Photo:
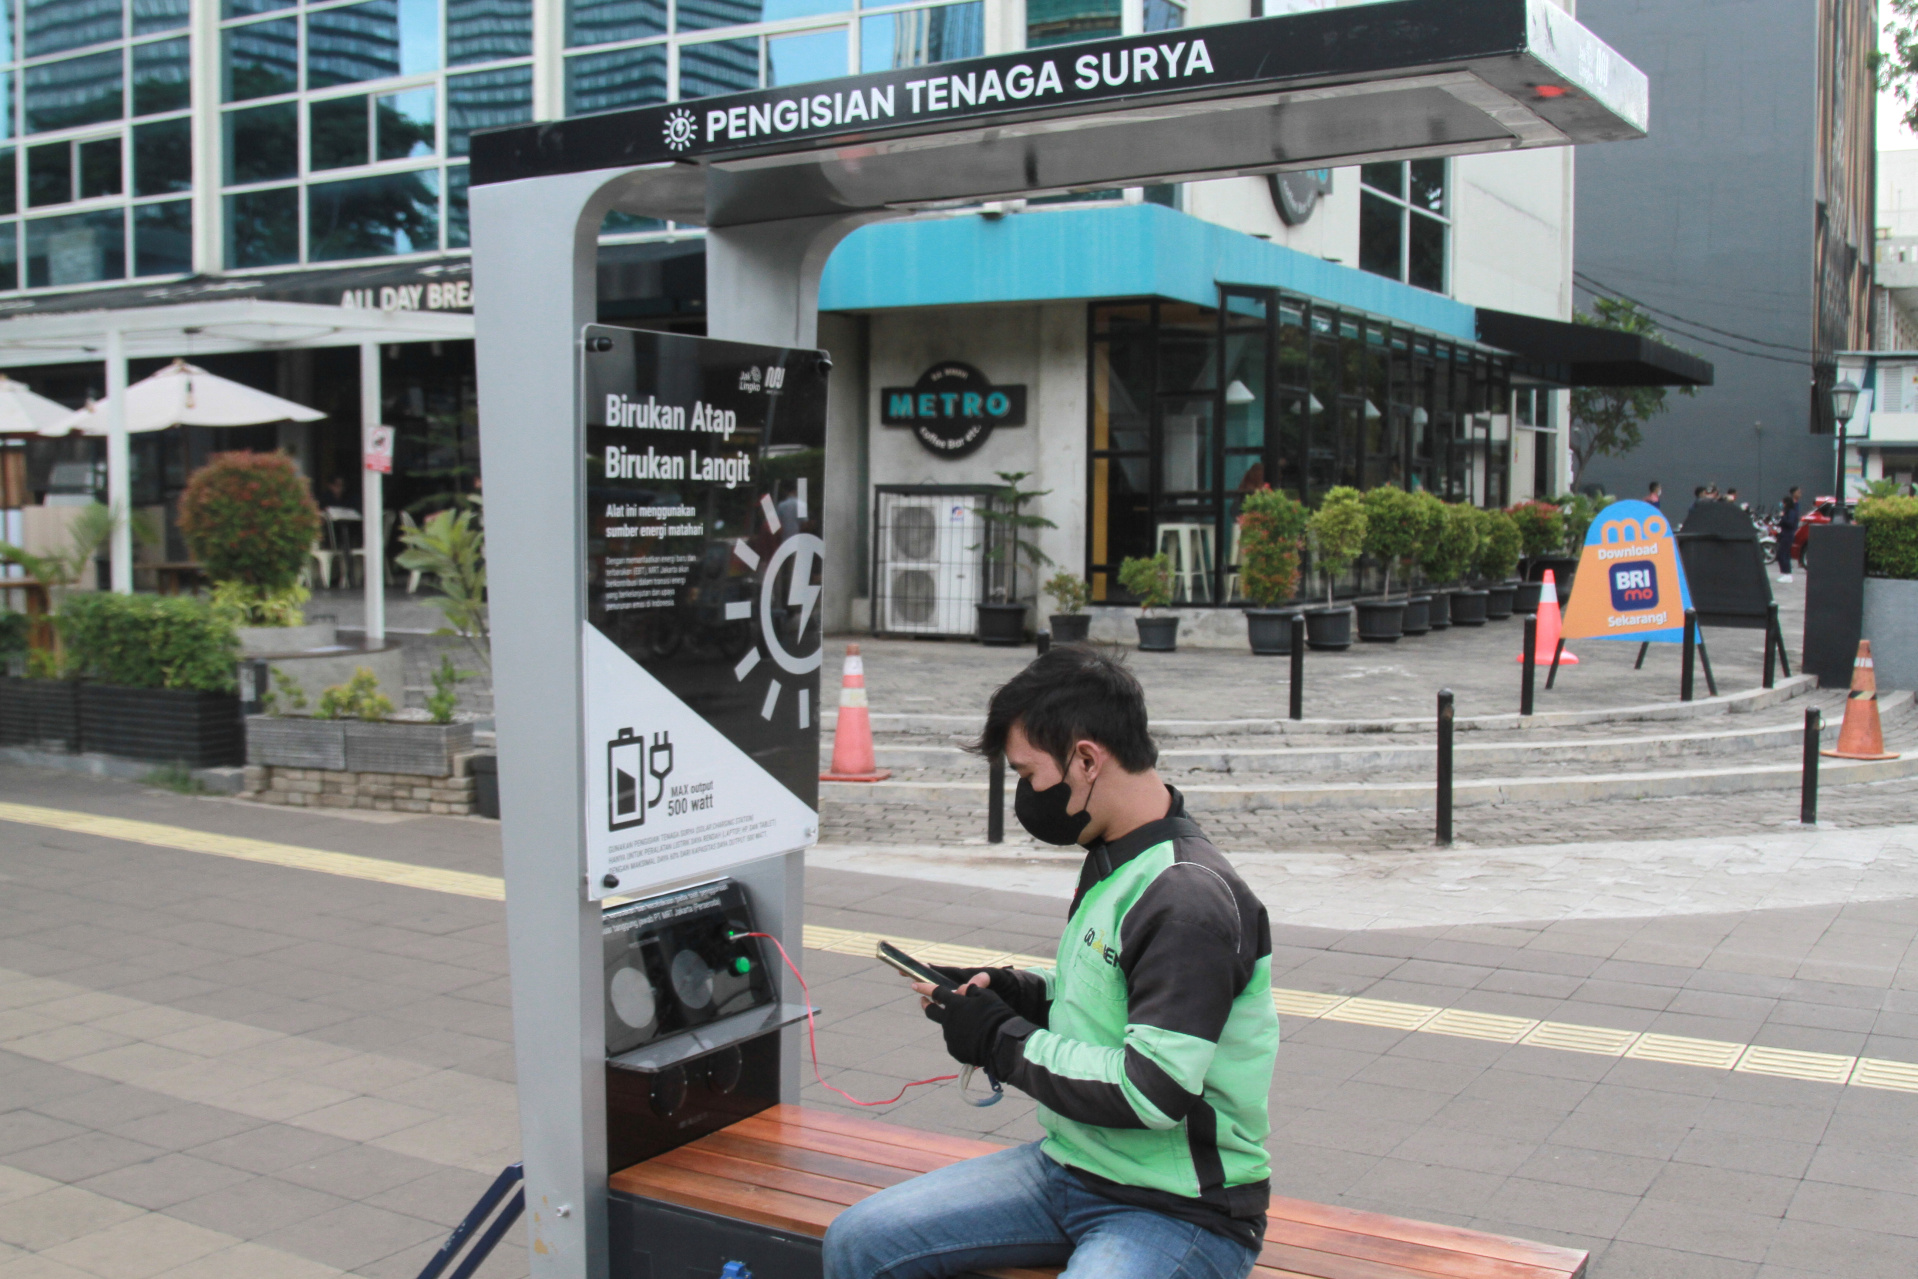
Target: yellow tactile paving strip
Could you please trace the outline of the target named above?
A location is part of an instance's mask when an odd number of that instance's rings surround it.
[[[1730,1070],[1832,1084],[1918,1092],[1918,1064],[1552,1022],[1481,1012],[1275,987],[1272,994],[1275,1007],[1284,1016],[1341,1021],[1417,1033],[1429,1033],[1711,1069]],[[487,900],[504,901],[504,880],[494,877],[152,823],[0,801],[0,821]],[[1031,955],[892,936],[885,939],[930,962],[962,966],[1041,966],[1051,961]],[[807,924],[803,933],[806,949],[870,957],[882,935]]]

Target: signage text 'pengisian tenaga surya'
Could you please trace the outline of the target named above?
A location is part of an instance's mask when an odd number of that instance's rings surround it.
[[[996,68],[843,91],[804,95],[704,112],[704,141],[735,141],[838,125],[912,117],[1066,95],[1067,84],[1058,58],[1013,65],[1002,73]],[[1069,64],[1072,88],[1080,91],[1150,85],[1210,75],[1215,69],[1204,39],[1163,42],[1079,56]]]

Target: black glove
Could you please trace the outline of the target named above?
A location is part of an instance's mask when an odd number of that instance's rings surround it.
[[[926,1017],[943,1026],[945,1043],[949,1054],[960,1063],[977,1067],[990,1067],[993,1062],[993,1048],[1002,1026],[1016,1018],[1016,1013],[1007,1003],[989,989],[976,988],[961,994],[936,989],[925,1010]]]
[[[1048,1023],[1049,1001],[1045,998],[1043,981],[1035,974],[1022,974],[1011,967],[969,968],[932,965],[933,969],[944,977],[956,988],[962,986],[976,975],[985,974],[989,979],[989,989],[1008,1004],[1017,1015],[1041,1027]]]

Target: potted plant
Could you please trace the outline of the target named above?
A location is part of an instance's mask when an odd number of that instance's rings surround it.
[[[1557,498],[1557,503],[1565,517],[1565,537],[1557,553],[1539,557],[1531,566],[1531,574],[1541,579],[1545,568],[1553,569],[1561,607],[1569,602],[1574,574],[1578,568],[1589,526],[1598,513],[1616,499],[1603,493],[1594,495],[1570,494]]]
[[[1119,575],[1120,585],[1138,600],[1142,612],[1135,621],[1141,651],[1173,651],[1176,647],[1179,619],[1177,615],[1157,616],[1154,611],[1170,605],[1173,594],[1173,577],[1169,554],[1161,553],[1151,557],[1129,557],[1122,562]]]
[[[1034,571],[1053,562],[1025,533],[1058,527],[1050,520],[1024,511],[1026,504],[1046,495],[1051,491],[1022,490],[1019,485],[1031,472],[996,472],[1003,486],[994,493],[992,502],[978,512],[987,525],[985,559],[1003,566],[1003,574],[990,602],[977,604],[980,642],[990,646],[1011,646],[1023,643],[1028,606],[1019,593],[1021,559],[1030,561]]]
[[[1481,587],[1469,583],[1467,579],[1475,570],[1486,538],[1488,512],[1465,503],[1448,504],[1446,523],[1439,537],[1449,551],[1449,555],[1442,554],[1440,558],[1451,572],[1453,582],[1461,583],[1450,592],[1449,604],[1451,625],[1477,628],[1488,621],[1489,593]]]
[[[1516,583],[1512,577],[1517,565],[1522,543],[1517,523],[1505,511],[1489,510],[1482,513],[1483,533],[1475,568],[1487,591],[1487,617],[1491,620],[1506,620],[1512,615]]]
[[[441,777],[452,775],[455,756],[472,748],[472,722],[456,720],[457,686],[468,674],[454,669],[450,657],[443,655],[440,669],[432,675],[435,692],[427,697],[427,711],[397,711],[372,670],[361,666],[347,682],[326,689],[309,716],[304,695],[282,685],[267,704],[265,715],[248,717],[247,760],[248,764],[335,771]]]
[[[1297,584],[1307,513],[1302,504],[1289,495],[1266,486],[1245,496],[1238,519],[1240,531],[1239,573],[1243,591],[1252,606],[1246,610],[1248,637],[1254,655],[1289,655],[1293,612],[1277,609],[1279,603],[1293,596]]]
[[[1083,577],[1062,569],[1046,581],[1043,592],[1052,598],[1059,610],[1048,617],[1053,642],[1062,643],[1083,642],[1088,638],[1090,618],[1085,609],[1090,597],[1089,585]]]
[[[1547,567],[1544,558],[1562,549],[1565,539],[1565,518],[1559,508],[1552,503],[1534,500],[1518,503],[1508,508],[1506,514],[1514,521],[1520,534],[1521,550],[1527,565],[1521,581],[1515,591],[1514,610],[1521,614],[1534,614],[1539,607],[1543,571]]]
[[[1424,532],[1415,561],[1421,581],[1420,593],[1426,601],[1428,627],[1432,630],[1449,629],[1451,593],[1463,571],[1463,558],[1456,553],[1456,522],[1451,519],[1452,507],[1429,492],[1421,490],[1414,494],[1424,513]]]
[[[1391,599],[1393,568],[1408,565],[1418,548],[1424,529],[1424,511],[1412,494],[1387,483],[1365,493],[1362,499],[1366,518],[1364,549],[1383,569],[1383,587],[1380,599],[1357,601],[1359,638],[1369,642],[1396,642],[1404,633],[1405,601]]]
[[[1365,542],[1367,517],[1360,492],[1347,486],[1337,486],[1327,491],[1318,509],[1307,520],[1306,530],[1315,568],[1323,575],[1326,592],[1326,607],[1306,610],[1307,638],[1311,649],[1340,650],[1350,647],[1352,630],[1352,609],[1334,606],[1334,582],[1362,553]]]
[[[394,559],[400,567],[429,577],[436,593],[427,601],[441,613],[448,624],[437,633],[460,636],[483,667],[490,671],[490,622],[488,610],[484,528],[479,518],[480,495],[466,497],[472,509],[443,510],[429,515],[422,526],[403,513],[400,538],[405,550]]]
[[[1881,686],[1902,689],[1918,688],[1918,497],[1889,495],[1866,497],[1857,504],[1854,518],[1865,530],[1865,572],[1861,634],[1871,640],[1877,679]]]
[[[199,768],[239,764],[244,757],[243,728],[234,684],[239,645],[233,626],[202,600],[191,597],[83,593],[68,597],[56,619],[70,677],[77,677],[78,749]]]
[[[302,607],[310,595],[299,580],[321,526],[321,516],[290,456],[283,453],[228,452],[215,455],[190,477],[180,498],[179,523],[183,538],[213,585],[213,606],[236,626],[244,652],[301,652],[334,643],[331,626],[305,627]]]

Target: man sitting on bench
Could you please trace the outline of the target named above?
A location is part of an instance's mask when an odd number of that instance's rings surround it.
[[[826,1279],[933,1279],[985,1268],[1062,1264],[1069,1279],[1245,1279],[1259,1253],[1269,1195],[1267,1099],[1279,1037],[1270,990],[1270,932],[1265,908],[1184,811],[1180,794],[1159,779],[1142,688],[1120,662],[1088,646],[1051,649],[993,695],[977,752],[1003,754],[1019,775],[1015,814],[1034,839],[1088,850],[1053,970],[939,968],[957,989],[915,984],[953,1057],[1026,1092],[1037,1101],[1045,1140],[965,1161],[881,1191],[846,1209],[829,1228],[824,1247]]]

